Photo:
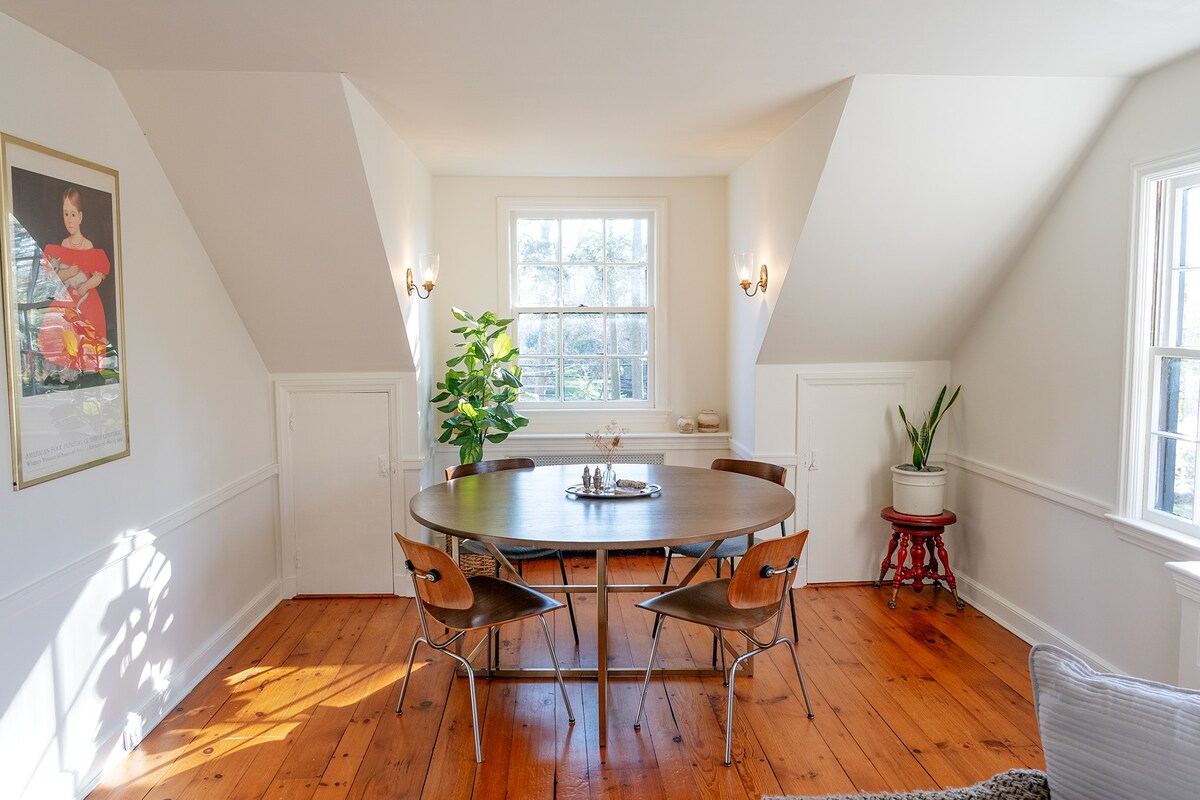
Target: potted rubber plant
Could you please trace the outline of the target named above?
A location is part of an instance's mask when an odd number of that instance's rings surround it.
[[[944,384],[931,410],[927,413],[919,426],[910,420],[903,407],[898,405],[899,415],[912,449],[911,461],[891,468],[893,480],[893,508],[901,513],[917,516],[937,516],[943,512],[946,471],[944,467],[936,466],[929,463],[934,437],[943,418],[958,398],[962,387],[958,387],[948,401],[944,400],[949,386]]]
[[[506,330],[512,319],[500,319],[490,311],[475,317],[459,308],[452,308],[453,317],[465,324],[450,331],[463,337],[455,346],[464,352],[448,360],[444,379],[435,386],[441,391],[429,401],[447,416],[442,421],[439,442],[459,446],[460,463],[472,463],[482,460],[485,441],[500,444],[512,432],[529,424],[529,420],[515,409],[513,404],[518,398],[522,384],[521,368],[517,362],[519,352]]]

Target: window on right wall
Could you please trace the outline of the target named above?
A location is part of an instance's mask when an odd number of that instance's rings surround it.
[[[1140,167],[1136,172],[1137,214],[1131,284],[1130,331],[1127,357],[1126,456],[1123,460],[1123,516],[1193,535],[1200,535],[1197,464],[1200,453],[1200,153]]]

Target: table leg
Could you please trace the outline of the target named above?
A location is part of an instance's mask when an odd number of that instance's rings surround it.
[[[900,532],[893,531],[888,547],[887,553],[881,565],[881,569],[878,580],[874,583],[875,588],[880,588],[887,571],[892,565],[892,558],[896,550],[900,537]],[[897,570],[902,565],[897,565]]]
[[[607,578],[607,550],[596,550],[597,634],[597,652],[598,742],[600,747],[605,747],[607,738],[607,702],[608,698],[607,653],[608,601]]]
[[[908,556],[909,538],[909,533],[903,533],[900,540],[899,549],[893,583],[893,594],[891,599],[888,603],[889,608],[895,608],[897,596],[904,577],[905,570],[904,565]]]

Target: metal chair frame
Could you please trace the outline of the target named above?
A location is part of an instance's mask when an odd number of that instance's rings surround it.
[[[398,702],[395,713],[402,716],[404,701],[418,645],[424,643],[434,650],[450,656],[466,669],[470,694],[476,762],[482,762],[482,756],[475,684],[475,672],[470,662],[482,646],[490,642],[502,623],[486,626],[487,635],[466,658],[451,648],[463,640],[466,632],[480,628],[459,629],[443,641],[437,641],[429,629],[428,613],[418,586],[415,596],[422,634],[415,639],[410,649]],[[557,680],[568,715],[568,722],[573,725],[575,721],[573,711],[544,613],[537,615],[548,646]],[[436,583],[443,579],[437,569],[423,570],[416,568],[410,559],[406,559],[405,566],[414,579]],[[491,651],[488,647],[488,674],[491,670]],[[404,543],[398,532],[395,536]],[[452,561],[447,561],[456,568]]]
[[[814,719],[814,714],[795,646],[792,640],[785,636],[779,636],[782,623],[784,602],[789,597],[792,577],[798,566],[799,558],[793,555],[782,569],[769,565],[763,566],[758,575],[763,579],[769,579],[777,575],[785,575],[774,617],[774,630],[768,639],[761,641],[754,636],[752,630],[736,630],[753,648],[738,656],[726,674],[724,629],[711,626],[720,642],[722,672],[727,675],[725,683],[728,687],[725,753],[724,766],[732,765],[732,735],[736,671],[743,662],[779,644],[786,645],[792,657],[806,705],[808,719]],[[652,645],[633,728],[639,729],[658,645],[666,615],[656,612]],[[746,552],[748,557],[755,548],[762,546],[765,542]]]

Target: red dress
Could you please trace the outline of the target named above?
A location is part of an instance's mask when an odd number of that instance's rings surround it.
[[[89,291],[81,303],[75,292],[64,287],[46,310],[39,332],[39,348],[44,358],[54,364],[84,372],[94,372],[100,369],[107,349],[106,322],[103,305],[95,288]],[[107,276],[112,268],[104,251],[100,249],[77,250],[58,245],[47,245],[44,250],[46,257],[58,259],[61,263],[77,266],[81,272],[89,277],[97,273]]]

